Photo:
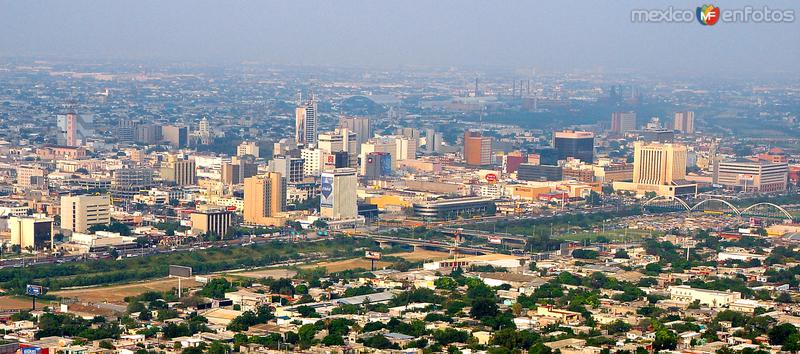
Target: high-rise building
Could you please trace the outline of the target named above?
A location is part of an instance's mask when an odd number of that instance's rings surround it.
[[[61,139],[63,144],[67,146],[79,146],[86,142],[86,139],[90,137],[93,133],[93,115],[79,115],[75,113],[67,113],[66,115],[57,115],[57,124],[62,135]]]
[[[594,136],[593,132],[564,130],[566,131],[554,132],[554,143],[553,145],[558,152],[558,156],[559,160],[565,160],[570,157],[575,158],[587,163],[593,163],[594,145]]]
[[[315,145],[317,141],[318,120],[317,113],[317,104],[313,97],[310,100],[296,108],[295,113],[295,140],[299,143],[305,144],[306,146]]]
[[[420,131],[418,129],[410,127],[402,127],[396,129],[396,135],[404,136],[405,137],[419,141],[421,137]]]
[[[8,219],[8,227],[10,231],[10,243],[13,245],[19,245],[22,250],[29,249],[39,249],[52,247],[54,235],[53,229],[54,221],[52,218],[47,218],[39,216],[13,216]]]
[[[349,220],[357,218],[357,181],[356,170],[352,168],[342,168],[322,173],[321,180],[320,215],[324,218],[335,220]]]
[[[368,181],[381,178],[382,177],[390,175],[392,170],[391,154],[384,152],[372,152],[366,155],[364,179]]]
[[[375,137],[362,144],[360,151],[360,158],[361,162],[360,169],[360,173],[363,174],[366,172],[366,164],[364,163],[368,154],[374,152],[385,152],[392,155],[393,168],[396,166],[396,161],[397,147],[397,140],[393,137],[382,137]]]
[[[162,128],[160,125],[148,124],[144,124],[136,126],[135,140],[138,142],[150,145],[151,144],[155,144],[162,140]]]
[[[287,184],[286,179],[280,173],[274,172],[270,172],[266,174],[251,177],[244,179],[244,221],[248,223],[262,225],[282,225],[280,214],[286,211],[286,204]]]
[[[111,207],[109,195],[79,195],[77,196],[62,196],[60,201],[61,219],[61,228],[70,230],[74,232],[85,233],[92,225],[105,225],[111,223]]]
[[[221,166],[221,180],[223,184],[228,185],[239,184],[243,182],[245,178],[257,175],[258,169],[258,165],[245,159],[241,159],[237,157],[233,157],[230,162],[223,162]]]
[[[412,160],[416,159],[416,154],[418,143],[416,139],[405,137],[407,136],[397,136],[395,139],[395,147],[396,151],[392,155],[393,160],[396,161]]]
[[[195,211],[189,216],[192,223],[192,231],[198,234],[213,234],[221,238],[223,238],[227,233],[229,228],[233,223],[233,213],[230,211],[222,209],[207,209]]]
[[[237,156],[241,157],[247,155],[251,155],[256,158],[260,157],[259,152],[260,154],[259,147],[256,142],[252,141],[244,141],[237,146]]]
[[[484,137],[479,131],[468,131],[470,130],[464,132],[464,160],[467,165],[476,166],[490,165],[492,162],[492,137]]]
[[[196,172],[196,165],[194,160],[174,155],[169,155],[168,160],[164,162],[160,170],[161,177],[166,181],[175,183],[175,185],[180,186],[194,185],[197,183]]]
[[[694,111],[684,111],[682,112],[676,112],[674,116],[673,126],[674,130],[689,134],[693,134],[695,132],[694,123]]]
[[[306,148],[301,151],[301,157],[304,161],[303,166],[304,176],[308,176],[315,177],[319,176],[321,170],[324,162],[324,152],[319,149],[315,148]]]
[[[349,117],[341,116],[339,122],[339,127],[343,127],[347,129],[356,133],[356,138],[358,142],[357,149],[359,149],[361,144],[372,138],[373,132],[370,118],[364,117]]]
[[[530,181],[561,181],[563,177],[562,166],[546,165],[537,165],[524,163],[519,165],[516,173],[519,180]]]
[[[666,185],[671,183],[676,180],[685,180],[686,172],[687,148],[683,145],[667,143],[668,144],[648,143],[640,141],[634,142],[634,162],[633,181],[636,183],[656,185]]]
[[[733,161],[720,161],[714,164],[713,183],[724,187],[730,189],[748,192],[758,192],[762,193],[777,192],[782,192],[787,189],[789,168],[787,163],[743,160],[735,160]]]
[[[280,173],[284,176],[288,176],[288,183],[298,183],[303,181],[304,175],[304,159],[291,157],[283,155],[276,155],[269,163],[268,168],[269,172],[276,172]]]
[[[678,144],[637,141],[634,144],[633,182],[614,182],[612,187],[616,190],[627,190],[634,191],[639,195],[645,195],[650,192],[660,196],[697,195],[697,185],[686,181],[687,151],[686,146]]]
[[[188,143],[188,131],[187,127],[183,126],[169,125],[164,125],[161,130],[162,138],[167,142],[174,148],[178,149],[186,147]]]
[[[331,132],[321,133],[318,135],[317,148],[329,155],[333,155],[339,152],[346,152],[348,155],[348,159],[347,166],[356,166],[358,157],[357,152],[359,144],[357,138],[357,134],[347,128],[337,128]]]
[[[199,123],[197,135],[200,141],[200,144],[205,145],[209,145],[211,142],[211,134],[208,119],[204,117]]]
[[[427,128],[426,130],[425,128],[425,147],[426,147],[425,151],[428,153],[432,153],[436,151],[436,133],[435,129],[431,128]],[[440,141],[439,144],[441,143]]]
[[[153,176],[154,172],[151,168],[131,167],[126,167],[114,171],[112,175],[111,186],[111,193],[113,198],[126,199],[131,199],[142,190],[149,189],[155,185]]]
[[[139,122],[129,119],[119,119],[116,130],[117,139],[122,142],[132,142],[136,140],[136,132]]]
[[[616,133],[623,134],[629,131],[636,130],[637,126],[636,113],[631,111],[629,112],[613,112],[611,119],[611,131]]]

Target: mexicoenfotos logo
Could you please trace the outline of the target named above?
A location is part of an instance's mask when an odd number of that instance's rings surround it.
[[[712,5],[704,5],[696,9],[696,17],[698,21],[703,25],[711,26],[717,23],[720,17],[720,9]]]
[[[633,9],[631,12],[631,22],[638,23],[690,23],[696,21],[704,26],[713,26],[719,22],[736,23],[791,23],[795,21],[795,9],[776,9],[765,6],[761,7],[747,6],[741,8],[729,9],[722,9],[712,4],[707,4],[699,7],[694,11],[690,9],[675,8],[671,6],[661,9]]]

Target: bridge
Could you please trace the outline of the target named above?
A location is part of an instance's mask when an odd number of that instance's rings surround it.
[[[444,242],[409,238],[387,236],[381,235],[355,235],[352,237],[370,239],[378,243],[381,247],[385,247],[394,244],[410,245],[416,249],[417,247],[434,250],[452,252],[454,248],[453,244]],[[456,249],[461,253],[478,254],[485,254],[498,253],[498,251],[492,248],[476,246],[457,246]]]
[[[476,230],[456,228],[445,228],[438,230],[443,233],[451,235],[455,235],[457,234],[463,237],[485,238],[488,242],[492,243],[492,240],[499,240],[504,243],[510,243],[523,245],[526,244],[528,237],[524,235],[505,233],[489,232],[480,230]]]
[[[703,199],[692,205],[691,205],[684,200],[673,196],[658,196],[648,200],[642,204],[643,211],[650,212],[701,212],[709,214],[715,214],[728,215],[738,217],[751,217],[781,220],[794,220],[794,216],[784,208],[774,203],[764,202],[757,203],[743,208],[738,207],[727,200],[719,198],[709,198]]]

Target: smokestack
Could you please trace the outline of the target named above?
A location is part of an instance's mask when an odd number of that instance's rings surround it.
[[[475,96],[477,97],[479,95],[478,92],[479,80],[476,76],[475,81]]]

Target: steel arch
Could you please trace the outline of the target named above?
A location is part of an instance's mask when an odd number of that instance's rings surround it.
[[[661,199],[674,200],[679,202],[687,211],[691,211],[692,208],[684,201],[681,199],[674,196],[656,196],[646,201],[643,205],[643,207],[648,205],[652,202],[656,200]]]
[[[742,210],[741,213],[744,213],[753,208],[757,206],[764,205],[775,207],[777,209],[788,219],[793,219],[792,215],[786,210],[780,206],[773,203],[767,202],[760,202],[762,203],[757,203],[747,207]]]
[[[736,207],[728,201],[716,198],[708,198],[710,199],[705,199],[699,202],[693,206],[688,210],[693,211],[700,206],[705,203],[711,201],[716,201],[721,202],[729,207],[734,211],[736,215],[741,215],[741,211]]]

